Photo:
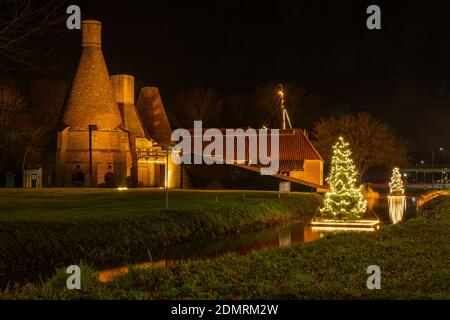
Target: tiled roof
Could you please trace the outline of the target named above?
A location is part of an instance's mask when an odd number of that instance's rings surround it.
[[[288,130],[280,130],[280,156],[281,160],[322,160],[322,158],[305,134],[302,129],[292,129]]]
[[[304,160],[321,160],[323,159],[306,136],[303,130],[299,129],[280,130],[278,134],[279,138],[279,152],[280,170],[285,171],[283,170],[303,169],[303,164]],[[251,137],[246,136],[245,159],[237,159],[237,147],[235,142],[234,149],[234,160],[245,160],[248,164],[249,155],[252,151],[258,154],[257,150],[249,149],[249,140]],[[268,149],[267,153],[271,156],[271,142],[270,137],[271,133],[276,134],[270,129],[268,129],[267,143]],[[226,153],[226,139],[225,135],[227,129],[221,127],[220,131],[223,135],[223,144],[225,155]],[[203,137],[208,136],[207,128],[203,128]],[[203,141],[203,150],[210,142],[208,141]],[[194,148],[194,139],[192,141],[192,153],[195,153]],[[194,129],[190,130],[192,137],[195,138]],[[256,131],[256,136],[259,137],[257,128]],[[253,134],[253,139],[257,138]],[[245,131],[248,129],[241,129]]]

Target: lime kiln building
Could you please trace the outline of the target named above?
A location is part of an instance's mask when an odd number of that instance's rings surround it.
[[[221,165],[176,165],[171,162],[165,147],[173,145],[170,140],[172,132],[158,89],[154,87],[144,87],[140,89],[136,104],[135,99],[134,77],[130,75],[110,75],[101,49],[101,22],[93,20],[84,20],[82,24],[82,47],[81,56],[57,133],[57,143],[44,155],[42,164],[31,166],[24,173],[24,187],[70,186],[101,187],[162,187],[167,186],[171,188],[208,188],[277,189],[279,181],[289,181],[294,185],[293,190],[314,191],[323,188],[323,159],[311,143],[306,132],[300,129],[280,130],[280,171],[272,176],[261,176],[258,165],[225,164]]]
[[[161,147],[170,142],[171,130],[157,87],[145,87],[140,90],[137,106],[134,100],[134,77],[129,75],[114,75],[110,78],[101,47],[101,22],[92,20],[87,20],[82,22],[82,53],[72,85],[62,120],[64,128],[57,133],[56,164],[56,186],[152,186],[157,187],[166,185],[165,172],[166,152]],[[169,161],[169,187],[180,187],[180,168]]]

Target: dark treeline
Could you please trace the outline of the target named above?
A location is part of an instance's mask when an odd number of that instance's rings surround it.
[[[56,135],[53,140],[53,135],[63,108],[65,99],[68,91],[68,85],[65,81],[42,79],[28,84],[16,83],[12,81],[0,80],[0,174],[9,171],[17,173],[30,164],[36,164],[42,162],[42,151],[49,148],[56,143]]]
[[[263,126],[274,128],[281,128],[281,103],[279,92],[279,85],[275,83],[269,83],[245,92],[234,92],[224,94],[209,86],[182,89],[170,96],[163,98],[171,123],[173,127],[192,128],[194,120],[202,120],[205,127],[252,127],[259,128]],[[310,93],[301,84],[283,84],[284,99],[293,127],[312,129],[313,122],[319,118],[329,113],[325,103],[318,97]]]

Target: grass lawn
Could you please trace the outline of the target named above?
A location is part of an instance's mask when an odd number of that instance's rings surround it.
[[[282,299],[287,298],[298,299],[343,299],[348,298],[379,299],[450,299],[450,197],[442,196],[425,205],[417,217],[395,225],[387,226],[375,233],[345,234],[331,235],[312,243],[299,244],[288,247],[256,251],[246,256],[230,254],[214,260],[189,261],[180,265],[162,269],[133,270],[126,275],[120,276],[107,283],[98,283],[97,273],[87,266],[82,267],[82,290],[69,290],[65,287],[67,275],[62,269],[55,276],[41,285],[29,285],[16,292],[3,292],[3,298],[62,299],[70,298],[113,299],[222,299]],[[366,285],[367,275],[366,270],[369,265],[378,265],[381,269],[381,290],[367,290]]]
[[[120,191],[113,189],[18,189],[0,189],[0,269],[9,270],[24,270],[77,263],[81,260],[94,264],[118,261],[162,247],[179,242],[211,238],[264,226],[295,220],[306,220],[311,218],[321,201],[321,196],[311,193],[292,193],[289,199],[286,195],[279,200],[277,192],[262,192],[246,191],[244,200],[244,191],[170,191],[170,207],[168,211],[164,210],[164,191],[157,189],[135,189]]]

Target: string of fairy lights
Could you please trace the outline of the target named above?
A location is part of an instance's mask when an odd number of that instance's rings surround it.
[[[348,220],[361,218],[365,214],[367,207],[367,202],[364,198],[362,185],[357,186],[357,181],[358,173],[353,163],[351,156],[351,151],[348,144],[343,137],[339,137],[338,141],[333,147],[333,154],[331,162],[331,168],[330,173],[326,180],[330,187],[330,191],[326,193],[323,206],[320,210],[321,217],[329,217],[335,219],[343,219]]]
[[[390,193],[392,195],[400,196],[404,195],[404,185],[399,168],[398,169],[397,167],[393,169],[393,171],[390,182],[389,181]]]

